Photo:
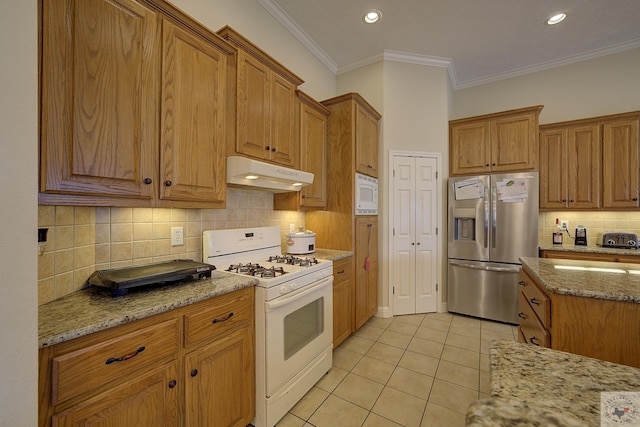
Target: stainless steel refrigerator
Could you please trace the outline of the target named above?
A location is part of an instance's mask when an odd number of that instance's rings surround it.
[[[538,172],[527,172],[450,178],[448,186],[448,276],[447,311],[515,324],[518,324],[518,306],[520,257],[538,257]]]

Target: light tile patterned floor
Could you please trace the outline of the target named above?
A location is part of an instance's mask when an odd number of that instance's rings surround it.
[[[373,317],[359,330],[333,351],[333,369],[319,381],[277,425],[277,427],[361,427],[396,426],[437,427],[464,427],[467,407],[476,399],[489,397],[489,366],[488,349],[490,340],[498,338],[516,339],[517,330],[515,326],[447,313],[431,313],[427,314],[399,316],[386,319]]]

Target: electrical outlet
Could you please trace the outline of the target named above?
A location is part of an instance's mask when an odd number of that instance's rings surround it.
[[[183,245],[184,243],[184,238],[183,227],[171,227],[171,244],[172,246],[176,246]]]
[[[563,230],[567,230],[568,232],[568,220],[560,220],[561,229]]]

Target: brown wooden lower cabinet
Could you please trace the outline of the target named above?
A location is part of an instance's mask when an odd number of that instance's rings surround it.
[[[247,426],[255,415],[255,391],[254,288],[247,288],[181,308],[41,349],[39,353],[39,423],[40,427],[57,426],[99,425],[104,427],[175,426]],[[212,323],[213,319],[226,317],[231,312],[235,313],[227,321]]]
[[[334,349],[348,337],[352,332],[353,308],[353,294],[354,290],[352,274],[353,268],[353,256],[335,261],[333,263],[333,274],[334,278],[333,289],[333,345]]]
[[[640,303],[557,294],[549,291],[539,283],[523,268],[520,273],[521,292],[519,306],[520,315],[519,336],[521,341],[554,349],[636,367],[640,367],[640,329],[637,324],[640,317]]]

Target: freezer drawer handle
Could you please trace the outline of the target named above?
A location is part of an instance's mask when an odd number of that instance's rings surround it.
[[[462,263],[450,261],[450,265],[458,266],[466,268],[481,270],[497,272],[506,272],[517,273],[519,272],[519,268],[514,269],[505,267],[495,267],[481,266],[472,264]]]
[[[530,301],[531,303],[536,305],[540,305],[538,301],[535,298],[531,298]]]

